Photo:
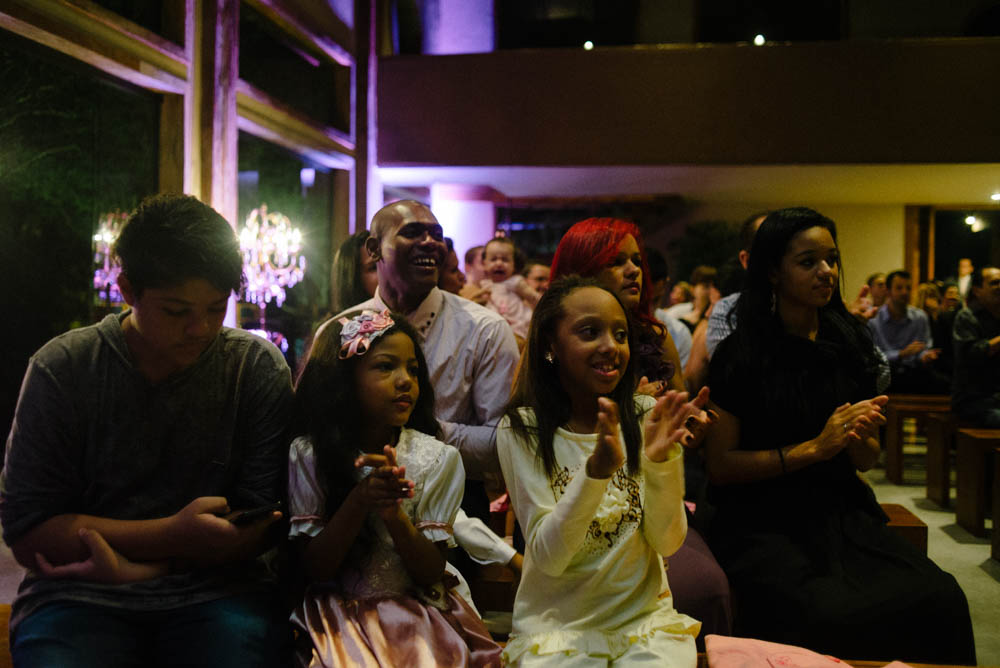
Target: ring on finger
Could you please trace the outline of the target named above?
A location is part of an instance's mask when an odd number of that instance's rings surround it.
[[[850,422],[846,422],[842,424],[842,428],[845,433],[851,429],[851,424]]]

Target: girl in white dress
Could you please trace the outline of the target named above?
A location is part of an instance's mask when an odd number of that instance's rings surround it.
[[[553,282],[536,307],[511,403],[497,433],[498,455],[514,509],[526,537],[524,568],[514,607],[513,630],[503,656],[511,666],[695,666],[698,622],[674,610],[661,556],[669,555],[682,544],[686,531],[682,443],[693,443],[699,415],[708,397],[707,389],[689,403],[687,393],[668,392],[659,399],[633,393],[636,367],[630,354],[632,335],[629,318],[618,297],[591,280],[572,276]]]
[[[476,613],[448,586],[455,584],[445,570],[445,548],[453,545],[452,528],[464,490],[464,472],[458,450],[433,438],[439,428],[433,416],[434,397],[416,334],[403,317],[367,311],[349,314],[321,330],[297,383],[295,433],[289,464],[290,531],[310,586],[291,619],[305,641],[296,653],[300,666],[396,666],[417,667],[500,666],[500,651]]]

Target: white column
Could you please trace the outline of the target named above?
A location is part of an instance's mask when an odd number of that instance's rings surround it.
[[[503,196],[492,187],[460,184],[436,184],[431,185],[431,210],[444,229],[445,236],[452,238],[460,262],[464,266],[464,254],[470,248],[484,244],[493,238],[496,228],[496,204]]]

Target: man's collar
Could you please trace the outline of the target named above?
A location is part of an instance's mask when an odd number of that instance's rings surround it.
[[[423,339],[430,328],[440,313],[444,303],[444,296],[440,288],[434,287],[414,311],[406,315],[407,320],[413,325]],[[374,296],[375,304],[379,310],[388,308],[381,296],[377,287]]]
[[[887,318],[899,321],[908,320],[910,316],[910,306],[906,305],[904,308],[902,317],[897,319],[894,315],[888,303],[885,306],[887,314]]]

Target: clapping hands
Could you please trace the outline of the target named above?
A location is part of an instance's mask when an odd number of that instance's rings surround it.
[[[707,386],[690,402],[688,392],[668,391],[661,396],[651,411],[647,414],[644,424],[645,455],[653,462],[661,462],[667,459],[674,443],[680,443],[688,447],[694,447],[700,442],[707,430],[719,417],[712,411],[703,411],[710,395]],[[616,403],[610,399],[603,397],[598,399],[598,441],[586,465],[587,476],[594,478],[608,478],[625,463],[625,454],[619,435],[619,409]]]
[[[644,424],[644,434],[645,452],[648,459],[655,462],[661,462],[667,458],[674,443],[679,443],[687,447],[698,447],[709,427],[719,418],[714,411],[704,411],[709,397],[709,388],[703,387],[696,397],[688,402],[689,393],[672,391],[666,392],[647,415]]]
[[[360,496],[364,507],[379,514],[384,520],[395,516],[403,499],[413,497],[415,482],[405,479],[405,466],[397,466],[395,449],[386,444],[383,449],[383,454],[365,454],[357,458],[354,465],[358,468],[371,466],[374,470],[360,482],[355,489]]]
[[[830,417],[816,441],[816,452],[821,460],[830,459],[852,442],[859,442],[877,435],[879,426],[887,423],[882,411],[889,399],[884,394],[870,399],[851,404],[846,403],[836,409]]]

